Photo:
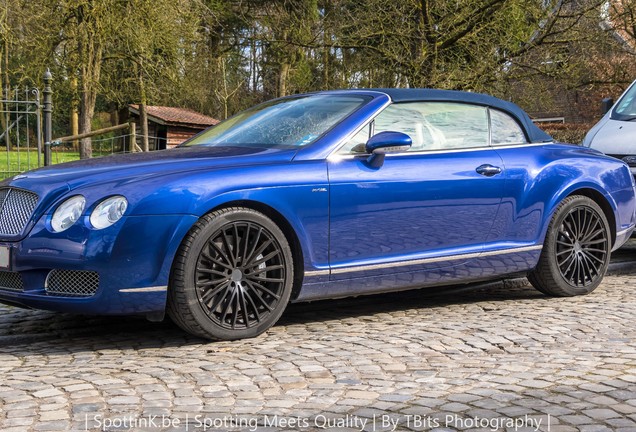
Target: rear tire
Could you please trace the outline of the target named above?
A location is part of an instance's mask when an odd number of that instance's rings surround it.
[[[598,287],[607,271],[611,250],[611,236],[608,221],[599,205],[588,197],[575,195],[567,198],[558,206],[550,223],[537,267],[529,273],[528,279],[535,288],[547,295],[564,297],[588,294]]]
[[[168,300],[167,311],[172,320],[184,330],[194,335],[213,340],[233,340],[258,336],[275,324],[282,314],[289,300],[293,283],[293,265],[291,249],[284,235],[275,223],[264,215],[252,209],[235,207],[218,210],[202,217],[188,233],[176,255],[172,270]]]

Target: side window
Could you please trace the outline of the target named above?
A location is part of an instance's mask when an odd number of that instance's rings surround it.
[[[365,152],[365,145],[370,137],[371,123],[362,129],[351,138],[338,152],[340,154],[359,154]]]
[[[488,146],[489,141],[488,118],[487,108],[468,104],[440,102],[411,102],[407,103],[397,103],[389,106],[376,117],[373,123],[373,134],[388,131],[402,132],[410,136],[413,142],[410,151],[414,152],[471,148]],[[369,128],[364,128],[349,141],[339,152],[347,154],[362,152],[364,148],[359,144],[364,144],[369,137]]]
[[[436,140],[427,124],[426,120],[420,110],[422,103],[403,103],[389,106],[376,117],[375,122],[374,134],[387,131],[401,132],[410,136],[412,140],[412,145],[410,151],[422,151],[444,137],[438,136]]]
[[[523,131],[519,124],[511,117],[508,114],[492,109],[490,110],[491,126],[491,139],[492,145],[499,145],[512,144],[527,143],[527,140]]]
[[[413,104],[421,114],[421,122],[417,125],[423,138],[420,149],[415,147],[414,151],[429,150],[442,150],[463,149],[488,146],[489,140],[488,116],[486,107],[460,103],[436,102],[426,102]]]

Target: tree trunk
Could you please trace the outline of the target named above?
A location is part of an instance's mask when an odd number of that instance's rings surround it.
[[[8,69],[9,61],[9,53],[8,40],[5,39],[4,54],[4,86],[7,90],[10,86],[9,75]]]
[[[135,68],[137,72],[139,89],[140,97],[139,110],[140,120],[140,124],[142,139],[142,149],[145,153],[149,151],[148,122],[146,106],[147,100],[146,90],[143,73],[143,69],[142,65],[135,63]],[[140,60],[141,63],[144,60]]]
[[[325,46],[323,49],[323,82],[322,89],[324,90],[328,90],[329,88],[329,59],[330,51],[329,47]]]
[[[258,63],[259,59],[257,54],[256,45],[256,29],[252,29],[252,39],[250,47],[251,47],[251,65],[252,85],[252,89],[251,87],[252,92],[256,92],[258,87]]]
[[[330,77],[330,54],[331,54],[329,46],[331,37],[331,30],[327,24],[327,19],[331,12],[331,6],[330,1],[324,1],[323,38],[323,80],[322,89],[327,91],[330,87],[329,83]]]
[[[225,60],[223,57],[219,57],[218,61],[221,70],[221,74],[223,79],[223,94],[221,97],[223,105],[224,113],[223,120],[227,119],[229,110],[228,107],[228,95],[227,78],[225,66]]]
[[[278,97],[282,97],[287,95],[287,78],[289,73],[290,67],[289,62],[285,61],[280,65],[278,81]]]
[[[92,128],[92,121],[94,113],[94,99],[92,102],[89,94],[82,94],[80,101],[80,108],[78,125],[80,134],[91,132]],[[91,138],[84,138],[80,140],[79,152],[80,154],[80,159],[87,159],[92,157],[92,143]]]
[[[79,119],[78,123],[79,129],[79,133],[83,134],[91,132],[92,128],[92,123],[97,94],[96,85],[96,81],[93,81],[95,74],[91,72],[93,65],[83,65],[81,74],[82,82],[82,90],[80,95],[79,114]],[[80,159],[87,159],[92,157],[92,143],[91,138],[85,138],[80,141],[79,151],[80,155]],[[93,66],[99,68],[99,65]]]
[[[100,78],[103,49],[95,20],[89,12],[93,5],[91,1],[89,3],[78,8],[78,48],[80,71],[80,82],[81,88],[79,110],[79,134],[88,133],[92,130],[92,123],[97,95],[97,88],[99,84]],[[90,138],[85,138],[80,141],[80,158],[84,159],[92,157],[92,147]],[[89,11],[83,9],[89,7]]]
[[[148,121],[146,107],[145,102],[139,103],[140,123],[142,138],[142,148],[144,152],[149,152],[148,126]]]
[[[77,79],[74,75],[70,80],[71,92],[72,90],[71,111],[70,123],[71,129],[71,135],[75,135],[79,134],[79,114],[78,110],[79,106],[79,101],[77,98],[77,93],[78,83]],[[74,140],[72,143],[74,150],[79,151],[79,144],[77,140]]]
[[[4,50],[4,54],[0,60],[0,65],[4,60],[4,74],[0,76],[0,96],[3,95],[3,99],[10,100],[9,89],[10,87],[8,69],[8,53],[9,49],[7,40],[5,37]],[[6,145],[7,151],[11,151],[11,144],[10,133],[7,129],[10,124],[10,116],[3,116],[2,120],[3,131],[5,132],[4,139]],[[9,107],[7,103],[7,111]]]
[[[4,94],[1,77],[2,77],[4,57],[2,47],[0,47],[0,100],[4,99]],[[0,134],[6,131],[7,125],[5,116],[3,112],[4,108],[4,104],[0,101]],[[10,150],[8,144],[8,140],[4,137],[4,142],[7,147],[7,150]]]

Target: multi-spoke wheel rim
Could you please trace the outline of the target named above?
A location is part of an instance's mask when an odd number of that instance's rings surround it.
[[[577,287],[585,287],[595,282],[598,278],[603,276],[609,255],[609,241],[604,222],[595,210],[586,206],[581,206],[573,209],[565,216],[557,233],[556,246],[556,260],[562,277],[571,285]]]
[[[225,225],[214,233],[207,241],[198,257],[195,276],[195,285],[198,299],[203,309],[215,323],[226,329],[246,329],[256,326],[270,315],[276,308],[281,298],[285,284],[285,259],[280,244],[268,230],[257,224],[245,221],[237,221]]]

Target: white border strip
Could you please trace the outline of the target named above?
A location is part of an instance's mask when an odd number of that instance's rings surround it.
[[[386,157],[405,157],[418,155],[419,156],[431,154],[448,154],[466,152],[472,152],[490,150],[508,149],[512,148],[542,146],[554,144],[552,140],[551,142],[529,143],[503,145],[483,146],[469,148],[447,149],[438,149],[402,152],[398,153],[392,153],[386,154]],[[352,160],[358,158],[368,158],[370,154],[343,154],[333,153],[327,158],[331,161]]]
[[[632,226],[626,229],[616,233],[616,236],[617,238],[626,234],[631,230],[634,230],[634,226]]]
[[[516,248],[472,253],[468,254],[452,255],[406,261],[387,262],[378,264],[339,268],[332,269],[330,274],[340,274],[344,273],[365,271],[383,269],[393,267],[397,267],[417,265],[439,262],[466,259],[486,257],[506,254],[519,253],[541,250],[544,245],[536,245],[532,246],[522,247]],[[306,275],[311,272],[305,272]]]
[[[321,276],[328,275],[330,274],[330,270],[317,270],[313,271],[305,271],[305,276],[308,277]]]
[[[167,291],[168,286],[155,286],[153,287],[131,288],[124,289],[120,289],[119,292],[122,293],[137,293],[154,292],[158,292]]]

